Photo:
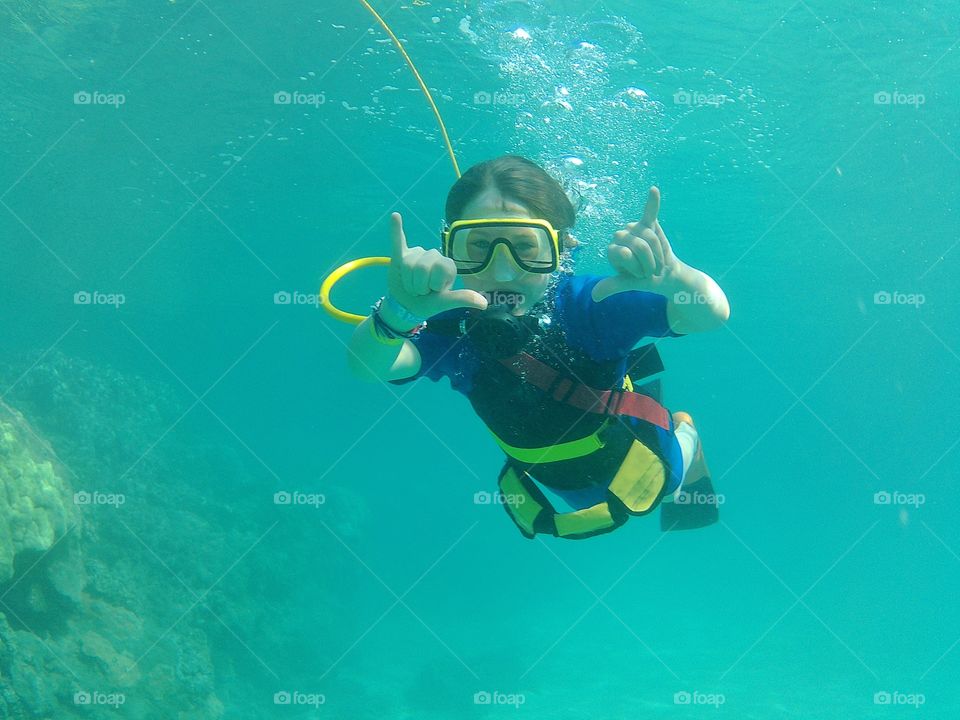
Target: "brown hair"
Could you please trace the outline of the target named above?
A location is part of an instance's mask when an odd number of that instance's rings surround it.
[[[534,217],[548,220],[558,232],[562,243],[567,243],[568,231],[576,222],[576,210],[561,184],[540,166],[524,157],[516,155],[506,155],[474,165],[462,175],[449,191],[445,207],[445,216],[448,224],[460,219],[467,205],[486,190],[494,189],[506,200],[520,204]]]

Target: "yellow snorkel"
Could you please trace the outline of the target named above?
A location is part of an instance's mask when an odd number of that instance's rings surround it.
[[[377,256],[356,259],[348,262],[335,269],[323,280],[319,292],[320,305],[336,319],[357,325],[364,320],[366,316],[344,311],[334,306],[331,302],[329,296],[334,285],[347,274],[359,268],[380,265],[389,265],[390,257]],[[412,71],[435,114],[457,178],[461,175],[447,131],[439,111],[427,87],[402,44],[376,10],[365,0],[358,0],[368,10],[386,31]]]

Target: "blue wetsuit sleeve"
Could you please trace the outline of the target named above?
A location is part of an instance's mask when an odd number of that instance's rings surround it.
[[[563,318],[569,342],[583,348],[596,360],[608,360],[626,356],[639,341],[646,337],[678,337],[682,335],[671,330],[666,316],[667,298],[656,293],[641,291],[626,291],[614,294],[599,302],[592,300],[591,291],[603,276],[585,275],[568,277],[566,282],[559,288],[558,309]]]

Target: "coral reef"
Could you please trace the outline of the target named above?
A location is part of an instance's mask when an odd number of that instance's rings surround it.
[[[0,504],[0,541],[3,545],[0,585],[0,718],[53,720],[119,716],[141,720],[217,720],[225,717],[274,718],[274,694],[285,688],[312,688],[317,667],[330,666],[357,635],[342,623],[362,606],[336,585],[366,573],[317,522],[317,512],[275,506],[276,479],[234,445],[186,419],[176,424],[190,398],[178,398],[168,385],[53,352],[40,363],[28,358],[0,362],[0,386],[16,382],[0,415]],[[363,541],[367,522],[360,498],[345,493],[336,514],[324,516],[327,527],[352,544]]]
[[[78,516],[71,501],[69,487],[55,468],[56,461],[52,451],[39,438],[20,413],[0,401],[0,584],[13,577],[15,557],[25,551],[45,552],[78,521]]]

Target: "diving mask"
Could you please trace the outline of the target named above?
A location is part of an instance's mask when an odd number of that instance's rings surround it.
[[[488,219],[459,220],[444,228],[441,233],[442,249],[444,255],[454,260],[459,275],[480,273],[489,267],[498,246],[502,246],[519,269],[533,273],[551,273],[559,268],[559,234],[547,220],[516,218],[486,218]]]

